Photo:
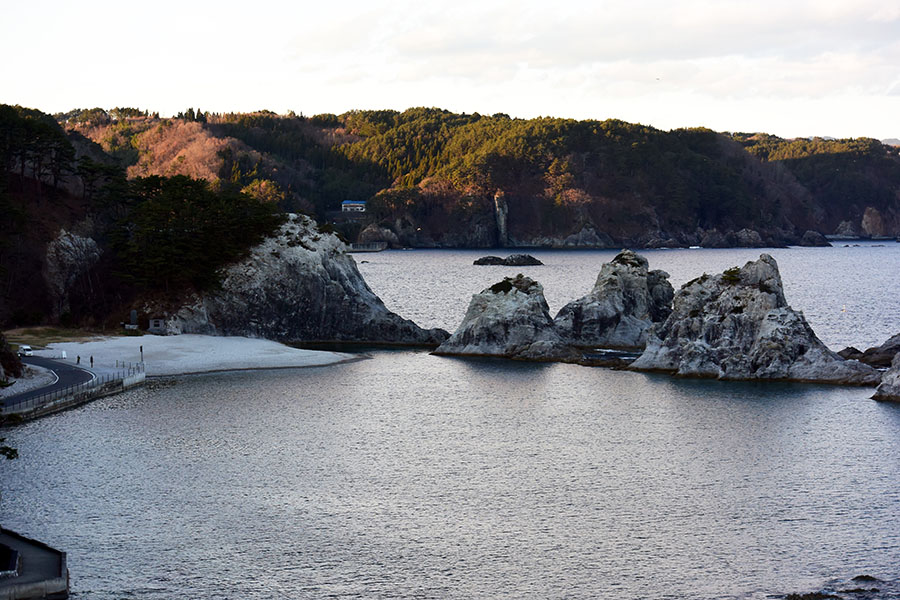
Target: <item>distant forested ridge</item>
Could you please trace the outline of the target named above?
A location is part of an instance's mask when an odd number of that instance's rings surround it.
[[[120,160],[131,177],[180,174],[229,182],[249,194],[276,202],[284,209],[308,212],[324,222],[333,219],[343,200],[368,201],[367,217],[361,222],[337,223],[351,240],[367,225],[366,236],[395,235],[401,244],[415,246],[654,246],[795,244],[807,230],[867,236],[900,234],[900,160],[897,149],[874,140],[786,140],[764,134],[724,134],[701,128],[666,131],[616,120],[582,121],[555,118],[513,119],[506,115],[458,114],[434,108],[415,108],[404,111],[379,110],[305,116],[264,111],[247,114],[211,114],[190,108],[175,119],[157,119],[140,110],[128,117],[98,116],[98,108],[75,115],[58,115],[69,130],[84,134]]]

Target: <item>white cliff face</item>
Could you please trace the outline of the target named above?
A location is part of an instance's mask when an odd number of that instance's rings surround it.
[[[473,296],[462,323],[453,335],[438,347],[434,354],[496,356],[532,360],[577,361],[582,355],[565,342],[557,331],[549,314],[549,309],[543,294],[542,285],[520,274],[513,278],[507,278]]]
[[[900,402],[900,352],[894,356],[890,369],[883,374],[881,381],[873,397],[875,400]]]
[[[51,296],[53,316],[57,318],[70,310],[69,299],[69,293],[77,279],[93,267],[100,259],[101,251],[95,240],[89,237],[80,236],[61,229],[57,237],[48,244],[42,275],[44,279]]]
[[[734,268],[715,276],[705,275],[686,284],[675,294],[673,311],[666,321],[651,328],[645,352],[630,366],[635,369],[672,371],[679,375],[725,379],[771,379],[873,385],[880,379],[877,371],[856,361],[846,361],[827,348],[816,336],[802,314],[790,308],[785,300],[777,264],[771,256],[763,253],[759,260],[749,262],[741,269]]]
[[[623,250],[610,262],[603,265],[593,288],[589,294],[564,306],[557,315],[554,321],[561,334],[573,345],[612,348],[641,348],[645,345],[649,328],[653,323],[663,321],[670,313],[674,291],[668,280],[669,275],[661,270],[649,271],[647,259],[629,250]]]
[[[380,299],[369,289],[343,243],[333,235],[319,232],[313,220],[303,215],[289,215],[288,221],[273,235],[252,249],[245,259],[226,268],[220,290],[197,296],[167,317],[167,328],[172,333],[197,333],[256,337],[285,341],[359,341],[418,344],[438,344],[449,335],[441,329],[423,330],[414,323],[387,310]],[[149,306],[145,312],[154,312]]]

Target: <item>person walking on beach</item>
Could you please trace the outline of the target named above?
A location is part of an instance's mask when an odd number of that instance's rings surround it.
[[[94,365],[94,360],[92,354],[90,357],[90,363],[92,369]]]

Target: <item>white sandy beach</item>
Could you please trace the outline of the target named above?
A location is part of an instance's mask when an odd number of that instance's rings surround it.
[[[70,342],[49,344],[45,350],[36,351],[37,356],[58,357],[63,350],[67,353],[67,360],[74,362],[81,356],[81,366],[91,368],[90,357],[94,358],[94,371],[116,370],[116,361],[135,363],[141,362],[141,347],[147,376],[165,376],[231,370],[323,366],[353,360],[354,356],[335,352],[298,349],[273,341],[242,337],[227,337],[184,334],[175,336],[162,336],[150,335],[131,337],[115,337],[83,342]]]

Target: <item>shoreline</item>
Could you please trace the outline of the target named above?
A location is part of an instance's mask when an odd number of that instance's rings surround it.
[[[50,358],[58,357],[65,351],[67,361],[80,362],[79,366],[100,374],[120,369],[122,363],[144,364],[147,378],[176,376],[244,370],[257,370],[329,366],[362,359],[357,356],[338,352],[300,349],[269,340],[234,336],[214,336],[194,334],[183,334],[176,336],[158,336],[154,335],[111,337],[78,342],[63,342],[51,343],[34,354]]]

